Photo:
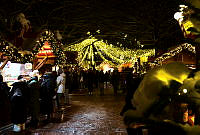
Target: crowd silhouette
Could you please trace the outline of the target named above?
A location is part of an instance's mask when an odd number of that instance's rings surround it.
[[[0,98],[1,102],[0,121],[0,127],[4,126],[7,124],[14,123],[13,131],[21,131],[26,129],[26,127],[34,128],[38,128],[39,123],[41,115],[46,116],[45,122],[50,122],[54,116],[53,114],[57,108],[57,110],[61,109],[63,103],[69,106],[69,94],[76,92],[78,90],[85,90],[87,95],[92,96],[94,92],[99,91],[99,96],[105,96],[105,91],[109,86],[107,85],[112,85],[113,95],[125,95],[125,105],[122,110],[121,115],[128,109],[135,108],[131,105],[131,101],[133,94],[137,87],[141,79],[139,75],[134,73],[132,68],[124,68],[120,73],[117,68],[112,71],[114,72],[108,71],[104,72],[103,70],[94,70],[90,68],[91,69],[86,70],[80,69],[73,70],[75,69],[59,69],[58,72],[46,72],[40,76],[38,71],[33,71],[30,75],[30,79],[26,80],[23,75],[18,75],[18,80],[9,87],[6,82],[3,82],[3,77],[4,76],[0,75]],[[30,122],[27,127],[27,119],[30,118]]]

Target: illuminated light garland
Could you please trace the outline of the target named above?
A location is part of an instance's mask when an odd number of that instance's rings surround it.
[[[155,54],[155,49],[137,50],[126,49],[117,47],[115,47],[111,44],[106,44],[108,43],[103,42],[103,40],[100,41],[91,36],[90,37],[90,38],[85,40],[80,43],[72,45],[69,46],[65,48],[65,51],[76,51],[78,52],[78,56],[77,60],[80,64],[86,58],[84,57],[88,57],[89,60],[93,62],[91,62],[94,66],[94,47],[97,51],[97,54],[100,56],[103,61],[107,61],[113,64],[114,63],[110,61],[105,58],[104,55],[108,56],[109,57],[119,65],[120,64],[126,63],[129,62],[133,63],[138,59],[136,58],[143,57],[154,56]],[[90,48],[89,54],[86,54],[89,52],[84,52],[85,49],[83,48],[87,47],[88,45]]]
[[[17,48],[9,42],[7,41],[1,40],[0,43],[0,52],[4,55],[2,56],[7,56],[11,59],[10,60],[14,62],[25,63],[31,62],[33,59],[33,54],[31,52],[27,51],[19,51],[18,48]]]
[[[97,52],[103,60],[104,61],[109,61],[106,59],[105,58],[100,51]]]
[[[180,45],[179,46],[172,50],[166,53],[165,53],[159,57],[154,60],[155,61],[149,64],[154,65],[161,65],[161,62],[165,60],[174,56],[182,51],[184,49],[188,49],[186,50],[193,52],[191,53],[196,53],[195,48],[195,47],[190,44],[186,43]]]
[[[90,46],[88,46],[84,55],[80,63],[81,65],[82,63],[85,59],[88,53],[89,47]]]
[[[94,59],[94,55],[92,54],[94,54],[93,47],[91,45],[92,49],[92,53],[91,51],[92,59],[92,65],[95,65]]]
[[[123,60],[120,59],[113,55],[111,54],[113,53],[109,53],[111,52],[106,49],[103,49],[102,48],[102,45],[101,47],[100,45],[98,49],[102,49],[102,50],[103,51],[104,51],[106,55],[115,61],[120,64],[123,63]],[[98,45],[99,45],[99,44],[98,43]]]

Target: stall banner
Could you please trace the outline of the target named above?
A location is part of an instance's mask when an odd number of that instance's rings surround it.
[[[12,82],[16,81],[18,76],[21,75],[29,75],[30,73],[31,71],[32,73],[32,69],[25,69],[25,64],[15,63],[11,63],[9,60],[6,65],[3,69],[1,73],[3,75],[4,81],[8,82]]]

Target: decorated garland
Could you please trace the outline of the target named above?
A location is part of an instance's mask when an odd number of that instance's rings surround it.
[[[2,54],[2,56],[6,56],[9,57],[10,61],[16,62],[19,63],[28,63],[32,61],[33,59],[33,54],[31,52],[27,51],[20,51],[14,46],[10,43],[6,41],[2,40],[0,42],[0,51]]]
[[[196,53],[195,48],[195,47],[190,44],[186,43],[180,45],[179,46],[172,50],[166,53],[165,53],[159,57],[154,60],[155,61],[151,63],[152,67],[154,65],[155,66],[156,65],[160,65],[161,63],[162,62],[167,59],[172,57],[179,53],[184,49],[188,49],[188,51],[190,51],[194,53]]]
[[[87,39],[86,39],[80,43],[69,46],[65,48],[65,51],[76,51],[78,52],[78,56],[77,61],[78,61],[80,66],[84,66],[84,62],[88,62],[89,65],[95,65],[95,61],[94,56],[98,55],[102,60],[102,62],[106,62],[116,66],[125,63],[133,63],[140,57],[146,57],[155,55],[155,49],[148,49],[144,50],[138,49],[134,50],[116,47],[111,44],[109,44],[102,41],[104,40],[98,40],[96,39],[92,36],[91,36]]]

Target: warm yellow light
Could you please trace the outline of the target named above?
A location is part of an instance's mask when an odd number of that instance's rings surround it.
[[[193,24],[191,21],[187,20],[188,21],[183,22],[183,25],[187,35],[188,34],[190,33],[190,31],[186,31],[190,28],[195,26]]]
[[[177,78],[175,76],[171,75],[165,71],[163,70],[158,70],[156,75],[155,76],[156,78],[160,80],[164,83],[166,84],[164,85],[169,85],[170,80],[174,80],[182,84],[183,84],[183,82],[187,77],[187,75],[185,74],[179,76],[181,77]]]
[[[177,12],[174,14],[174,18],[178,21],[182,21],[181,22],[183,21],[183,16],[184,18],[183,13],[184,12]]]
[[[183,89],[183,93],[187,93],[187,89]]]
[[[80,65],[83,64],[86,57],[91,61],[94,66],[94,53],[93,49],[97,50],[97,53],[103,60],[104,61],[108,62],[109,61],[109,64],[114,65],[118,64],[119,65],[127,62],[132,63],[134,63],[136,58],[142,57],[146,58],[143,60],[146,61],[149,55],[150,56],[154,56],[155,54],[155,49],[134,50],[117,47],[116,47],[113,45],[107,43],[102,40],[98,40],[96,39],[92,36],[91,36],[87,39],[86,39],[80,43],[71,45],[65,48],[66,51],[77,51],[78,53],[77,61],[78,61]],[[110,58],[113,60],[108,60],[107,61],[106,56]],[[87,54],[87,55],[84,54],[88,53]],[[121,57],[122,55],[123,57],[123,58]],[[88,47],[89,45],[89,49]]]

